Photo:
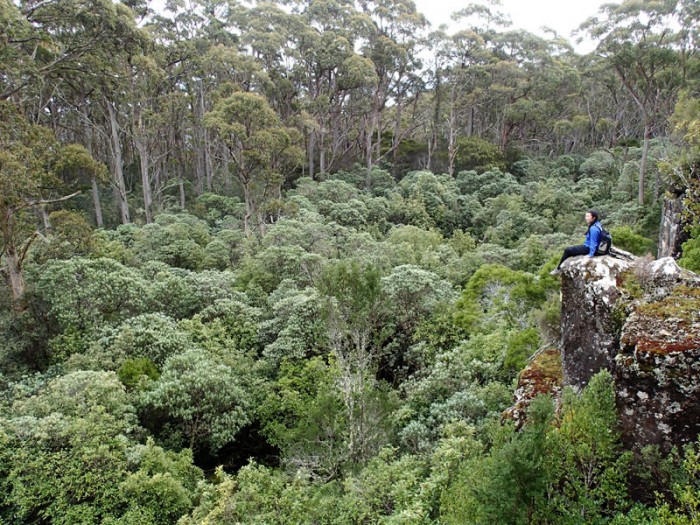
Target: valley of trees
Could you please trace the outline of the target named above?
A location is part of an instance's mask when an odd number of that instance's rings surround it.
[[[582,242],[585,209],[598,208],[617,245],[638,255],[655,254],[663,196],[682,195],[687,236],[680,265],[700,271],[700,4],[695,0],[632,0],[606,5],[578,31],[598,44],[594,52],[581,56],[563,35],[538,36],[513,28],[496,3],[469,4],[454,13],[455,29],[431,27],[410,0],[292,0],[246,3],[229,0],[168,0],[156,9],[141,0],[0,0],[0,525],[383,524],[387,525],[536,524],[690,525],[700,521],[700,443],[664,456],[656,449],[624,450],[619,440],[611,377],[601,372],[581,393],[565,388],[558,406],[547,395],[535,399],[522,429],[502,414],[512,405],[518,374],[559,341],[560,282],[549,274],[565,246]],[[539,360],[545,374],[557,374],[557,359]]]

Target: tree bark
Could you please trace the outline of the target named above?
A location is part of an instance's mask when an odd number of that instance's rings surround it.
[[[96,177],[93,173],[91,177],[92,194],[96,223],[99,228],[103,228],[104,224],[101,203],[99,189]],[[85,129],[86,145],[89,155],[94,158],[93,133],[92,127],[88,117],[87,110],[84,105],[82,109],[85,122]]]
[[[648,155],[651,131],[651,123],[647,120],[645,123],[644,140],[641,161],[640,160],[639,178],[638,201],[639,205],[643,205],[645,198],[644,192],[646,169]]]
[[[452,178],[454,175],[454,170],[457,153],[456,134],[456,117],[453,105],[450,109],[450,114],[448,118],[448,173]]]
[[[210,148],[209,137],[207,129],[203,127],[202,129],[203,139],[203,149],[202,151],[203,155],[204,171],[206,179],[207,190],[212,192],[213,184],[213,167],[212,165]],[[205,112],[205,103],[203,83],[201,79],[199,82],[199,104],[200,118],[203,119]]]
[[[314,172],[315,167],[314,163],[315,157],[315,149],[316,141],[315,132],[312,128],[309,133],[308,143],[307,147],[308,167],[308,175],[312,180],[314,179],[315,171]]]
[[[136,148],[139,154],[142,185],[142,190],[144,202],[144,209],[147,223],[149,224],[153,222],[152,209],[152,190],[150,182],[149,169],[149,156],[147,147],[140,136],[134,142]],[[136,133],[139,135],[142,133],[142,129],[138,129]],[[140,122],[138,126],[140,128]]]
[[[2,233],[4,249],[3,255],[6,263],[8,276],[14,299],[17,300],[22,296],[25,288],[25,282],[21,270],[21,261],[17,249],[12,229],[12,224],[14,217],[14,210],[10,209],[5,209],[2,225]]]
[[[320,130],[319,151],[319,174],[324,174],[326,171],[326,163],[325,140],[325,135],[323,125]]]
[[[50,234],[52,230],[49,214],[46,208],[46,205],[40,205],[39,209],[42,219],[44,230],[46,234]]]
[[[241,180],[244,192],[245,207],[246,209],[244,217],[244,232],[246,236],[249,236],[251,232],[251,226],[250,222],[252,217],[256,216],[256,212],[257,212],[255,204],[249,184],[249,183]]]
[[[178,177],[178,181],[180,197],[180,206],[183,211],[186,209],[186,199],[185,186],[183,174],[183,168],[179,162],[177,168]]]
[[[118,125],[115,108],[111,101],[107,101],[106,104],[110,118],[111,136],[111,146],[113,175],[114,189],[115,197],[120,214],[120,219],[122,224],[127,224],[131,222],[127,199],[126,187],[123,172],[123,162],[121,145],[119,140]]]
[[[370,123],[366,132],[366,179],[365,183],[366,189],[370,189],[371,187],[372,159],[372,141],[374,126],[375,115],[373,114],[370,120]]]
[[[14,300],[18,300],[23,295],[26,284],[22,272],[18,254],[14,245],[10,246],[6,245],[6,249],[4,254],[13,295]]]
[[[103,217],[100,198],[99,189],[96,177],[93,175],[91,178],[92,192],[96,223],[98,228],[103,228],[104,226]]]

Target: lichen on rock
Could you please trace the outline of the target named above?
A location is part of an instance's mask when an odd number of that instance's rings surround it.
[[[547,348],[533,356],[530,362],[520,374],[514,398],[514,404],[503,413],[503,418],[513,420],[518,429],[524,424],[527,410],[533,400],[539,395],[550,395],[556,399],[560,395],[563,382],[563,373],[560,350],[556,348]]]
[[[623,433],[630,443],[656,444],[667,450],[671,445],[682,445],[695,440],[700,433],[700,288],[684,285],[673,288],[667,296],[657,301],[645,302],[637,306],[624,325],[620,339],[620,350],[616,357],[614,375],[617,388],[617,401]]]
[[[614,309],[622,294],[617,285],[619,277],[632,268],[631,258],[615,258],[607,256],[593,258],[583,257],[569,258],[562,266],[562,277],[561,348],[565,384],[581,388],[586,385],[592,376],[602,369],[611,370],[617,350],[617,333]]]
[[[565,384],[581,389],[601,368],[610,371],[615,383],[617,405],[624,442],[632,448],[638,449],[649,444],[655,444],[666,450],[695,440],[700,434],[700,277],[679,267],[670,256],[655,261],[626,256],[623,260],[610,257],[579,257],[568,260],[562,267],[562,291],[561,350]]]

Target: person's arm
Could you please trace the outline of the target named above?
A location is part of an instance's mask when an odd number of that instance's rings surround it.
[[[593,227],[590,231],[591,246],[589,248],[589,252],[588,257],[593,257],[596,252],[600,242],[601,230],[599,227]]]

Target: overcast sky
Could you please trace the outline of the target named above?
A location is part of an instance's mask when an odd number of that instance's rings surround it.
[[[513,24],[512,29],[524,29],[542,36],[541,26],[546,26],[555,30],[561,35],[566,37],[580,53],[591,51],[593,47],[590,43],[577,46],[569,34],[589,17],[597,14],[599,6],[605,3],[610,3],[611,0],[501,0],[502,5],[498,9],[511,17]],[[414,0],[418,10],[424,14],[435,28],[443,23],[450,23],[450,14],[465,7],[474,0]]]

